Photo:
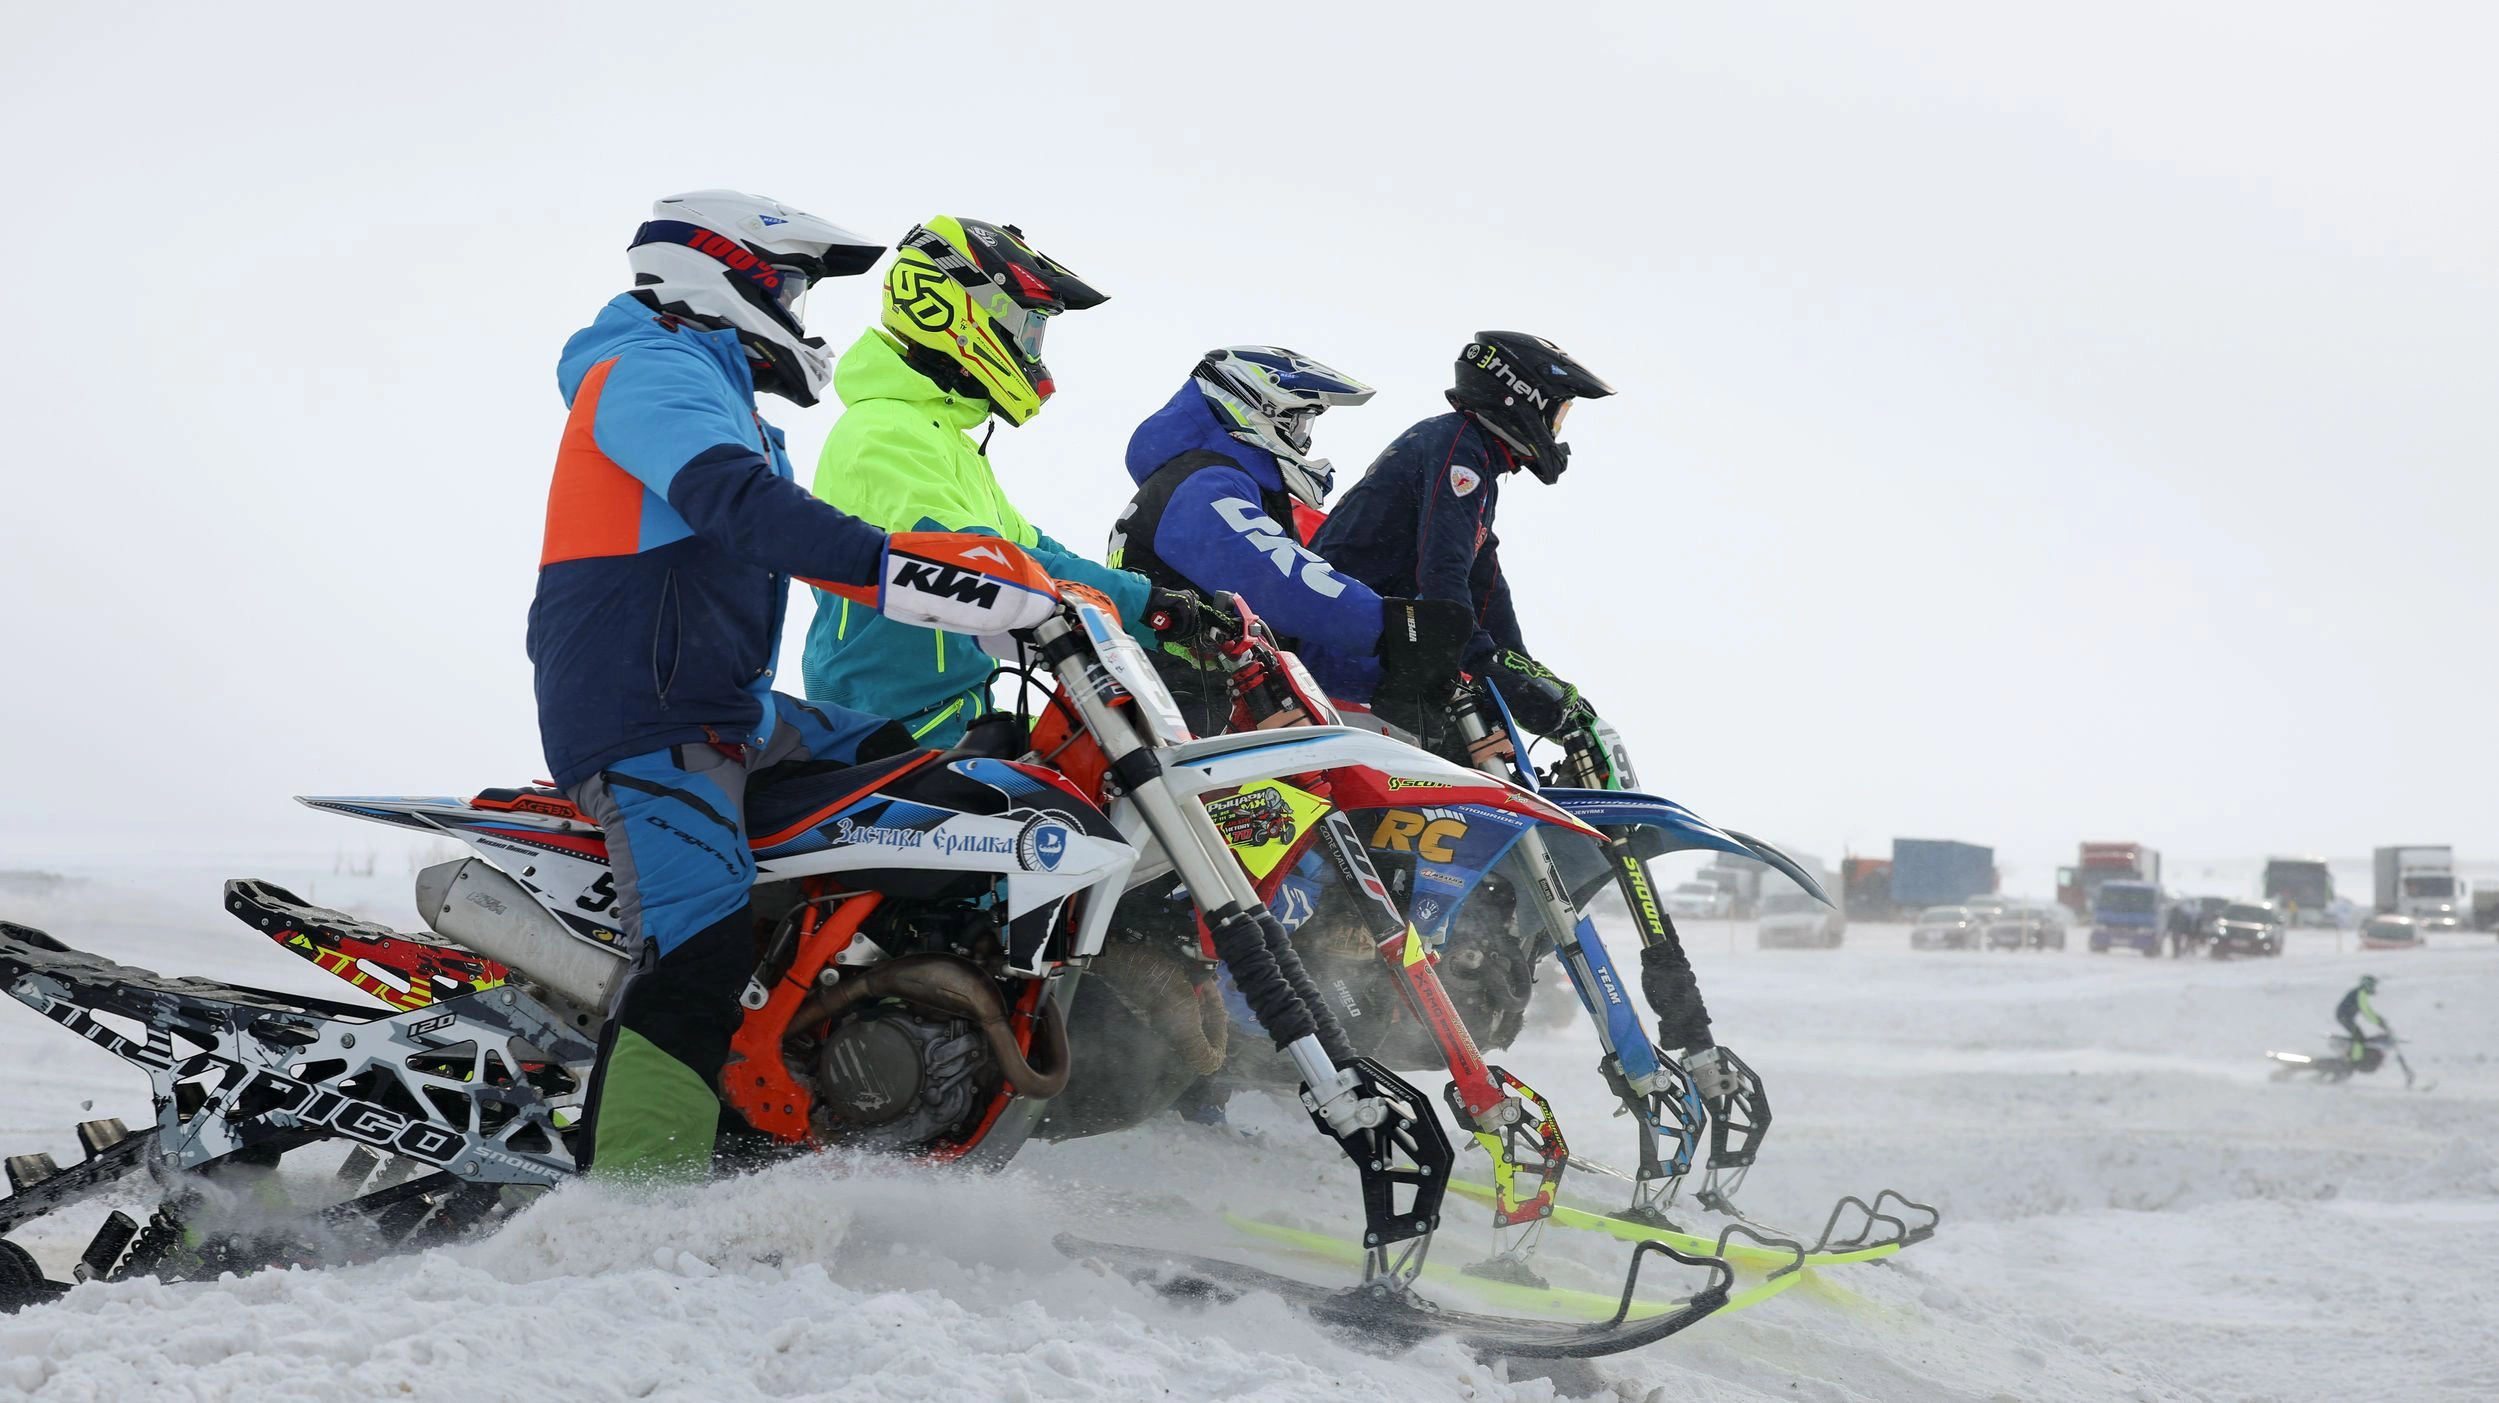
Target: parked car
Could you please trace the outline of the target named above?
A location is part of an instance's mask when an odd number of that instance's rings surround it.
[[[2369,949],[2396,949],[2417,948],[2425,942],[2421,923],[2412,917],[2399,915],[2380,915],[2371,917],[2362,927],[2359,933],[2362,946]]]
[[[1983,917],[1993,917],[2020,904],[2016,899],[2001,894],[1989,893],[1970,897],[1962,904]]]
[[[1983,936],[1985,918],[1968,906],[1933,906],[1921,912],[1911,931],[1910,940],[1914,949],[1979,949]]]
[[[2007,906],[1987,919],[1985,926],[1985,945],[1991,949],[2066,949],[2066,927],[2058,908],[2034,904],[2014,904]]]
[[[1726,918],[1732,910],[1733,896],[1727,889],[1707,882],[1690,882],[1679,885],[1666,895],[1666,906],[1670,915],[1680,918]]]
[[[1762,897],[1756,927],[1758,948],[1838,948],[1841,944],[1846,922],[1840,912],[1809,897],[1803,891],[1790,889],[1772,892]]]
[[[2281,955],[2284,946],[2286,922],[2282,914],[2271,902],[2232,902],[2225,906],[2215,921],[2209,952],[2217,959],[2239,954]]]

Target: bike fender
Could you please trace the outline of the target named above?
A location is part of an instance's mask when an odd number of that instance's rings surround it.
[[[1718,828],[1672,800],[1637,792],[1548,787],[1540,795],[1587,824],[1601,828],[1646,827],[1667,834],[1670,851],[1713,850],[1758,861],[1779,872],[1826,906],[1834,904],[1815,878],[1775,846],[1738,832]]]

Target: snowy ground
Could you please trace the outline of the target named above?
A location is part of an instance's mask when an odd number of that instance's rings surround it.
[[[543,1200],[497,1237],[415,1259],[192,1286],[105,1285],[0,1321],[0,1398],[1046,1398],[1787,1400],[2499,1398],[2499,1157],[2499,943],[2480,935],[2399,954],[2338,951],[2332,933],[2299,932],[2282,960],[2219,963],[2118,956],[1911,953],[1897,928],[1858,926],[1840,952],[1755,952],[1747,927],[1696,923],[1687,932],[1723,1037],[1768,1079],[1778,1118],[1745,1200],[1758,1217],[1805,1226],[1838,1194],[1894,1184],[1945,1209],[1944,1231],[1891,1264],[1831,1271],[1836,1290],[1796,1291],[1637,1354],[1555,1371],[1476,1363],[1445,1343],[1386,1360],[1348,1349],[1269,1299],[1187,1310],[1056,1254],[1054,1231],[1249,1253],[1210,1209],[1340,1229],[1353,1223],[1352,1175],[1281,1100],[1235,1102],[1235,1130],[1180,1125],[1029,1152],[1003,1177],[930,1176],[825,1162],[652,1201],[577,1186]],[[0,876],[0,912],[131,963],[339,994],[339,988],[219,914],[215,872],[156,874],[142,895],[108,873],[46,891]],[[144,1115],[143,1082],[119,1062],[0,1000],[0,1150],[75,1156],[69,1125],[94,1114]],[[2329,1088],[2269,1083],[2263,1050],[2320,1044],[2333,1000],[2364,969],[2385,977],[2379,1003],[2407,1036],[2427,1091],[2406,1093],[2395,1075]],[[1496,1058],[1554,1096],[1582,1152],[1628,1163],[1628,1134],[1594,1096],[1593,1041],[1574,1020]],[[323,902],[406,921],[404,872],[362,878],[262,869]],[[1556,1282],[1595,1286],[1616,1245],[1555,1233],[1545,1263]],[[1457,1205],[1438,1250],[1449,1261],[1481,1254],[1480,1218]],[[93,1220],[20,1237],[59,1269]],[[1610,1203],[1617,1186],[1583,1175],[1580,1202]]]

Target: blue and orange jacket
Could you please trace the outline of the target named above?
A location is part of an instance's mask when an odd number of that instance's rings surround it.
[[[1113,534],[1109,564],[1142,572],[1161,585],[1235,593],[1292,644],[1333,696],[1368,703],[1380,679],[1375,655],[1383,614],[1380,595],[1304,545],[1295,523],[1296,510],[1273,454],[1232,436],[1194,377],[1133,431],[1126,453],[1127,469],[1140,489]]]
[[[1501,479],[1517,465],[1505,446],[1466,414],[1454,412],[1422,420],[1390,444],[1339,501],[1311,544],[1337,568],[1384,596],[1449,600],[1467,604],[1479,625],[1463,661],[1478,672],[1498,650],[1526,651],[1500,564],[1494,525]]]
[[[819,501],[795,482],[781,433],[758,415],[748,362],[734,331],[710,331],[656,311],[629,293],[613,299],[563,350],[557,379],[570,410],[551,485],[539,580],[527,627],[542,740],[554,782],[567,789],[616,760],[690,742],[762,743],[775,721],[765,698],[771,687],[790,577],[861,586],[877,580],[886,534]],[[881,723],[861,715],[862,733]]]

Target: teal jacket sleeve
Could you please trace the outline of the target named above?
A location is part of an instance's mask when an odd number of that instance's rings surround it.
[[[1110,599],[1131,635],[1150,651],[1160,645],[1143,620],[1151,590],[1150,582],[1142,575],[1109,567],[1078,555],[1035,526],[1038,545],[1028,551],[1055,578],[1096,589]]]

